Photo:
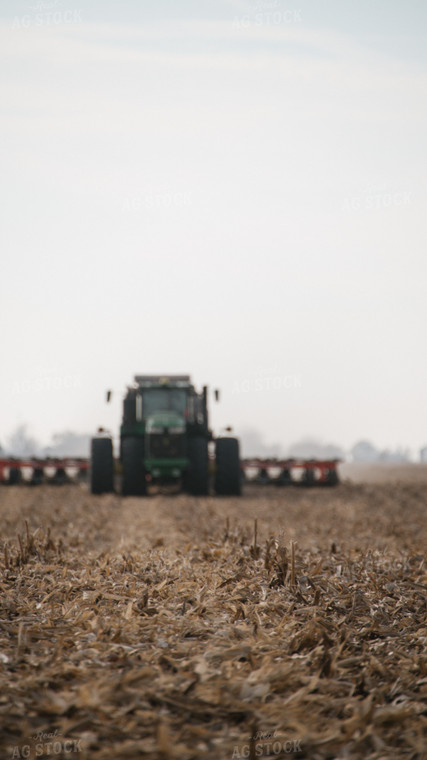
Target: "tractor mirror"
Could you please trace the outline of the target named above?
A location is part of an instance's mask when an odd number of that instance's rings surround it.
[[[111,399],[112,395],[112,391],[111,390],[107,390],[106,395],[106,402],[109,403]]]
[[[215,389],[214,392],[215,401],[217,401],[218,402],[220,398],[220,391],[217,389]]]

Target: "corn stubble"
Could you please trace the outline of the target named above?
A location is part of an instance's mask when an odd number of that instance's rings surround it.
[[[427,484],[340,485],[334,490],[278,490],[251,486],[241,500],[159,495],[146,500],[108,495],[92,498],[82,486],[66,486],[60,490],[12,487],[0,489],[1,540],[0,553],[0,727],[2,756],[11,757],[14,749],[30,744],[35,757],[34,735],[56,732],[61,741],[78,740],[79,758],[222,758],[267,756],[281,746],[281,755],[316,760],[331,758],[382,760],[390,758],[424,759],[427,723],[426,608],[427,574],[425,565]],[[284,746],[296,749],[285,755]]]

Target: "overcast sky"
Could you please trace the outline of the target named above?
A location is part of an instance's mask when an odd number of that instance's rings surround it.
[[[3,0],[0,6],[1,237],[0,316],[1,321],[0,444],[22,422],[44,443],[57,430],[91,431],[101,424],[118,431],[122,392],[135,373],[190,373],[197,383],[222,389],[222,401],[213,409],[212,426],[256,427],[267,441],[286,445],[308,434],[347,447],[363,436],[381,447],[410,446],[415,450],[427,443],[426,262],[426,108],[427,4],[422,0],[293,0],[167,1]],[[117,391],[109,408],[103,402],[108,386]]]

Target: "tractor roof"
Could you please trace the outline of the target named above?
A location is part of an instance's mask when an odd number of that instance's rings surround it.
[[[171,387],[180,388],[187,388],[191,387],[190,375],[136,375],[134,379],[136,384],[140,387],[147,388]]]

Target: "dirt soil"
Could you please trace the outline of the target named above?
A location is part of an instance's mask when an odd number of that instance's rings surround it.
[[[425,556],[427,541],[427,482],[360,483],[347,481],[335,488],[286,488],[247,486],[243,498],[199,498],[159,494],[143,499],[114,495],[90,496],[85,485],[0,487],[0,757],[48,757],[100,760],[106,758],[189,758],[291,757],[312,760],[426,759],[427,711],[427,574]]]

